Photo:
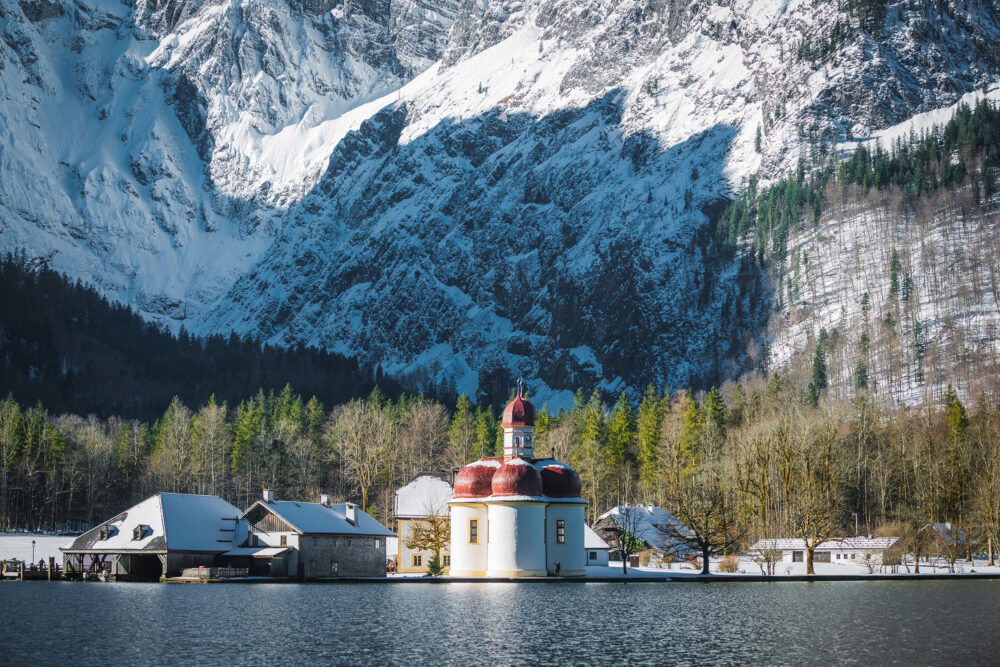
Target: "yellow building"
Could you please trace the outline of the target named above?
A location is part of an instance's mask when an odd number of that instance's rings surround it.
[[[433,556],[433,551],[410,549],[407,545],[411,538],[415,527],[420,524],[429,524],[429,517],[444,517],[447,526],[449,511],[449,502],[453,496],[452,486],[440,478],[430,475],[421,475],[395,492],[395,516],[397,521],[398,549],[396,560],[398,573],[424,573],[428,571],[428,565]],[[441,553],[441,559],[444,572],[448,573],[450,566],[450,550],[447,543]]]

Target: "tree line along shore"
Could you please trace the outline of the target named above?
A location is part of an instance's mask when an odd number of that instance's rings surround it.
[[[955,558],[993,552],[1000,535],[1000,407],[981,396],[968,408],[950,387],[939,404],[890,410],[861,394],[850,400],[822,396],[815,401],[780,374],[698,394],[649,388],[637,402],[622,394],[613,403],[598,392],[577,392],[573,407],[553,413],[540,409],[535,432],[535,454],[567,461],[579,471],[589,523],[610,506],[650,502],[662,506],[721,553],[744,549],[759,537],[803,537],[808,545],[858,533],[902,536],[901,547],[920,556],[935,548],[923,526],[948,521],[970,537],[952,548]],[[496,411],[460,396],[454,409],[422,396],[386,397],[376,388],[369,396],[327,408],[315,397],[307,399],[288,386],[279,392],[263,392],[232,406],[211,397],[194,411],[176,397],[156,421],[49,413],[42,404],[23,406],[11,395],[0,402],[0,530],[79,530],[93,525],[158,491],[215,494],[244,507],[266,487],[286,498],[313,498],[321,492],[359,503],[385,524],[393,520],[393,492],[420,473],[435,472],[447,478],[453,470],[481,456],[496,454],[501,441]]]

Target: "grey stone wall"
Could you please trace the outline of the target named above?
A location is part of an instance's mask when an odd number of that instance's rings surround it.
[[[386,560],[386,538],[369,536],[301,535],[299,547],[299,568],[302,578],[309,579],[340,577],[384,577]]]

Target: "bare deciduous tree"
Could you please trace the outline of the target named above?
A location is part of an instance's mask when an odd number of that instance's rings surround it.
[[[346,478],[356,485],[360,493],[362,507],[367,509],[370,492],[389,471],[393,462],[390,454],[397,443],[398,425],[392,414],[385,406],[377,405],[364,401],[357,400],[349,403],[341,409],[333,423],[331,436]]]
[[[676,549],[678,545],[689,551],[700,553],[702,564],[701,574],[710,574],[709,559],[712,553],[728,553],[738,548],[747,531],[739,526],[735,512],[735,499],[723,478],[716,469],[704,468],[683,475],[666,490],[668,506],[683,525],[667,526],[663,528],[668,541]]]
[[[619,507],[596,526],[602,528],[611,550],[618,551],[622,560],[623,573],[627,573],[628,557],[642,550],[645,546],[643,540],[638,536],[642,522],[642,510],[632,505],[627,504]]]

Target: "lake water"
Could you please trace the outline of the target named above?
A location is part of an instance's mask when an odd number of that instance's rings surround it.
[[[430,664],[743,664],[996,664],[1000,659],[1000,581],[929,581],[913,582],[582,584],[228,584],[224,585],[26,582],[0,584],[0,657],[5,665],[70,664]]]

